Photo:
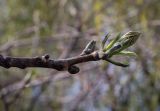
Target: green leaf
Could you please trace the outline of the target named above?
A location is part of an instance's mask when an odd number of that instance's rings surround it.
[[[130,31],[128,32],[121,37],[118,42],[123,46],[121,49],[122,50],[123,50],[131,46],[136,42],[139,37],[140,37],[141,33],[136,31]]]
[[[109,55],[109,57],[110,57],[117,54],[127,48],[133,45],[137,40],[141,34],[140,32],[133,31],[129,31],[129,32],[123,35],[123,37],[122,35],[120,39],[118,39],[116,43],[114,44],[116,45],[112,45],[112,47],[108,50],[109,49],[106,50]]]
[[[123,67],[128,67],[130,65],[127,63],[122,63],[114,61],[110,59],[107,59],[105,60],[115,65]]]
[[[104,49],[105,44],[108,39],[110,35],[108,32],[107,36],[106,34],[104,38],[102,41],[102,49]]]
[[[127,51],[122,51],[118,53],[115,55],[120,55],[129,56],[133,56],[137,57],[137,54],[135,52]]]
[[[103,50],[103,52],[105,52],[109,49],[119,40],[121,36],[120,37],[120,32],[116,37],[116,38],[111,41]]]

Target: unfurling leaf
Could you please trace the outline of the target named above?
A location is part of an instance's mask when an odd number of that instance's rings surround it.
[[[131,31],[129,32],[124,35],[118,40],[117,41],[113,46],[112,44],[112,47],[108,50],[107,51],[108,55],[109,53],[109,57],[110,57],[116,54],[117,54],[123,50],[131,46],[136,42],[139,37],[141,33],[133,31]]]
[[[112,48],[112,47],[120,38],[120,34],[118,34],[115,39],[112,40],[103,50],[103,52],[105,52],[111,48]]]
[[[108,39],[110,35],[108,32],[107,36],[106,34],[102,42],[102,49],[104,49],[105,44]]]
[[[105,60],[115,65],[123,67],[128,67],[130,65],[127,63],[122,63],[114,61],[110,59],[107,59]]]
[[[127,51],[122,51],[118,53],[115,55],[120,55],[129,56],[133,56],[137,57],[137,54],[135,52]]]
[[[119,42],[124,46],[122,48],[124,49],[129,47],[135,43],[141,34],[140,32],[133,31],[129,31],[129,32],[125,34],[120,38],[118,42]]]

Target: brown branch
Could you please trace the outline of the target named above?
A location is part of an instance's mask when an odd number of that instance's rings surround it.
[[[88,55],[80,56],[78,56],[66,59],[61,59],[57,60],[49,59],[49,55],[47,55],[40,57],[26,58],[28,57],[13,57],[5,56],[7,57],[0,55],[0,66],[1,66],[5,68],[15,67],[23,69],[30,67],[34,67],[49,68],[55,69],[59,71],[62,71],[67,69],[71,66],[76,64],[84,62],[93,61],[99,60],[98,55],[96,54],[99,54],[95,52]]]
[[[14,57],[4,56],[0,55],[0,66],[4,67],[5,68],[15,67],[23,69],[31,67],[34,67],[49,68],[55,69],[59,71],[69,70],[67,71],[74,74],[79,72],[79,68],[75,66],[73,66],[73,65],[85,62],[92,61],[96,61],[102,59],[106,60],[105,59],[106,56],[107,58],[107,54],[104,54],[102,58],[99,58],[99,56],[100,56],[98,51],[95,51],[90,54],[81,56],[71,57],[73,58],[64,59],[54,60],[49,58],[49,55],[45,55],[41,57],[35,57],[31,58],[23,57]]]
[[[94,51],[95,49],[95,47],[96,41],[93,41],[89,42],[83,51],[81,55],[74,57],[66,59],[62,59],[56,60],[50,59],[50,57],[49,55],[45,55],[41,57],[26,58],[24,57],[7,57],[0,55],[0,66],[5,67],[3,68],[17,67],[23,69],[30,67],[34,67],[49,68],[55,69],[59,71],[68,70],[69,73],[74,74],[79,72],[79,68],[76,66],[74,65],[81,63],[91,61],[105,60],[112,63],[113,64],[124,67],[125,67],[129,65],[124,65],[120,63],[109,60],[109,58],[123,50],[129,47],[134,44],[140,35],[140,33],[138,32],[131,31],[123,35],[121,39],[119,39],[120,35],[117,36],[113,42],[120,42],[108,51],[107,52],[101,51],[103,50],[98,51]]]

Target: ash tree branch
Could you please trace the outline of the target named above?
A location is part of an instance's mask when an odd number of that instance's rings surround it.
[[[5,68],[15,67],[23,69],[31,67],[35,67],[48,68],[55,69],[59,71],[69,70],[68,71],[69,73],[74,74],[78,73],[80,69],[76,66],[75,65],[80,63],[92,61],[104,60],[116,65],[124,67],[126,67],[129,65],[118,62],[116,62],[110,59],[113,55],[119,54],[125,49],[129,47],[134,44],[140,35],[140,33],[139,32],[131,31],[122,36],[118,35],[117,36],[117,37],[104,48],[105,45],[103,45],[102,49],[100,50],[95,51],[96,41],[93,40],[88,43],[80,55],[70,58],[65,59],[61,59],[53,60],[55,59],[50,59],[50,56],[46,54],[46,55],[39,57],[29,57],[31,58],[23,57],[14,57],[4,56],[0,55],[0,66],[4,67]],[[106,41],[108,37],[107,35],[106,37],[103,44],[105,44]],[[128,54],[127,52],[126,54]]]
[[[88,54],[84,55],[86,54],[76,56],[71,58],[63,59],[53,60],[55,59],[50,59],[50,56],[46,54],[46,55],[39,57],[13,57],[0,55],[0,66],[4,67],[5,68],[17,67],[18,68],[23,69],[31,67],[32,67],[49,68],[58,70],[59,71],[69,70],[67,71],[73,74],[79,72],[79,68],[76,66],[75,65],[80,63],[92,61],[96,61],[100,60],[98,51],[94,51],[94,50]]]

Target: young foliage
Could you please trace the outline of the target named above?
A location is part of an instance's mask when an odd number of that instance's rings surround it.
[[[139,37],[141,33],[139,32],[133,31],[129,31],[129,32],[125,34],[122,36],[119,34],[117,35],[115,39],[114,39],[105,47],[104,47],[106,42],[108,38],[108,33],[102,42],[103,49],[102,49],[104,53],[108,55],[108,56],[107,60],[106,58],[107,61],[111,63],[119,66],[126,67],[129,65],[125,63],[123,63],[117,62],[110,59],[109,60],[108,58],[110,58],[114,55],[118,55],[131,56],[137,56],[135,52],[127,51],[124,50],[131,46],[136,42]]]

